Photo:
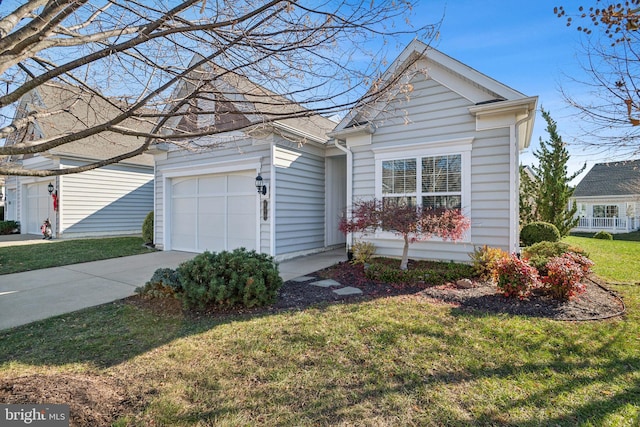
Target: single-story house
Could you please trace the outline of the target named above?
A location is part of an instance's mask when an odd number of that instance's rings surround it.
[[[147,153],[119,163],[84,172],[50,177],[6,176],[5,219],[20,221],[22,234],[41,234],[40,226],[49,217],[55,238],[139,234],[145,217],[153,208],[153,157]],[[24,141],[53,137],[68,132],[77,131],[93,125],[116,113],[104,100],[79,88],[63,85],[47,84],[35,89],[23,96],[17,109],[16,119],[33,111],[58,111],[53,116],[38,119],[22,132],[7,139],[5,144],[9,145]],[[142,143],[137,138],[106,132],[62,145],[47,152],[31,155],[13,156],[7,161],[20,164],[26,169],[61,169],[83,165],[130,151]]]
[[[589,232],[606,231],[612,233],[625,233],[640,229],[640,159],[635,160],[595,164],[579,183],[576,187],[570,202],[576,204],[579,223],[572,231],[579,232]]]
[[[486,245],[517,251],[519,239],[518,215],[519,151],[529,146],[538,97],[528,97],[416,40],[411,42],[389,68],[382,83],[393,85],[384,97],[351,112],[338,125],[320,116],[263,123],[247,107],[249,100],[242,98],[242,108],[236,103],[246,91],[233,92],[230,87],[251,84],[239,77],[210,105],[199,107],[216,113],[208,116],[196,115],[190,121],[190,126],[207,126],[211,121],[242,120],[248,125],[242,130],[203,138],[182,149],[159,143],[155,150],[155,242],[159,248],[198,252],[231,249],[242,246],[269,254],[281,259],[345,245],[346,241],[338,230],[339,219],[357,199],[409,198],[421,205],[460,208],[471,221],[471,227],[462,243],[431,241],[412,244],[410,257],[467,261],[475,246]],[[381,232],[368,238],[374,242],[379,254],[397,256],[401,253],[402,239],[389,233]],[[265,97],[266,89],[253,87]],[[216,149],[202,150],[197,148],[213,145]],[[259,176],[262,180],[256,192],[256,180]]]

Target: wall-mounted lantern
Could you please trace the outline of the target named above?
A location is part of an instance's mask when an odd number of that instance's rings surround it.
[[[48,191],[50,195],[53,193],[54,189],[54,187],[52,183],[49,183],[47,187]]]
[[[258,194],[265,195],[267,194],[267,188],[264,184],[263,178],[259,174],[255,179],[255,186],[257,190]]]

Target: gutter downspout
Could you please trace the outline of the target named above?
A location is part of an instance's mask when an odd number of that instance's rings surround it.
[[[351,209],[353,197],[353,153],[348,147],[344,147],[339,144],[339,140],[335,137],[334,142],[335,147],[347,154],[346,155],[347,166],[347,170],[346,207],[346,215],[349,220],[351,216]],[[348,233],[346,237],[347,245],[347,249],[351,248],[353,241],[353,237],[352,233]]]
[[[512,212],[514,212],[515,218],[514,216],[512,227],[514,238],[512,245],[512,253],[520,253],[519,249],[520,245],[519,240],[519,197],[516,197],[519,195],[520,175],[520,165],[518,160],[518,163],[512,162],[514,169],[514,187],[512,200],[513,206]],[[519,139],[519,134],[518,130],[521,125],[531,120],[536,110],[534,109],[530,109],[526,117],[516,121],[513,126],[514,138],[514,143],[513,148],[515,149],[516,157],[519,161],[520,148]]]

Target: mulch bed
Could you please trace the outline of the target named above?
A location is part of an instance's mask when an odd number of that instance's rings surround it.
[[[274,304],[268,307],[254,308],[250,309],[234,307],[230,308],[217,307],[206,310],[185,312],[177,299],[148,299],[137,296],[127,299],[126,303],[144,307],[159,313],[167,314],[184,315],[196,318],[223,318],[236,316],[255,315],[274,313],[286,310],[300,310],[320,304],[345,303],[386,297],[403,295],[427,299],[433,302],[449,304],[461,310],[548,318],[556,320],[570,321],[600,320],[623,315],[625,310],[622,299],[593,278],[586,282],[586,292],[566,302],[556,301],[538,291],[523,300],[503,297],[491,283],[474,281],[471,288],[461,288],[452,283],[439,286],[432,286],[428,284],[389,284],[369,279],[365,276],[363,266],[344,262],[308,275],[321,279],[333,279],[343,285],[357,287],[363,291],[363,295],[341,296],[332,292],[339,287],[324,288],[311,285],[312,279],[304,282],[288,281],[284,283]]]

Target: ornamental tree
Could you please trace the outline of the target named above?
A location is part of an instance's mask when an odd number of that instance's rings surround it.
[[[403,238],[404,243],[400,270],[406,270],[408,265],[408,253],[409,245],[418,241],[425,241],[435,236],[445,240],[456,241],[460,240],[470,225],[469,220],[457,209],[433,209],[385,200],[385,201],[374,199],[365,201],[357,201],[352,208],[352,214],[350,219],[342,218],[338,229],[344,233],[360,232],[364,234],[374,233],[379,230],[389,231]]]

